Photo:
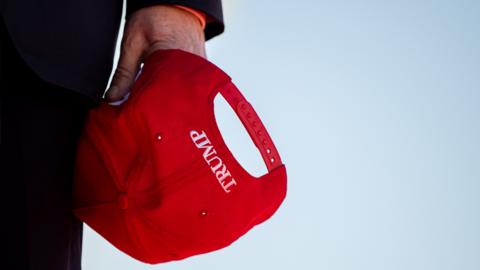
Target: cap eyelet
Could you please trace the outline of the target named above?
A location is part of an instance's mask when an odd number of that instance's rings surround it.
[[[155,135],[155,139],[158,141],[161,141],[162,139],[162,134],[159,132],[158,131]]]
[[[199,213],[199,216],[202,217],[206,217],[208,214],[209,213],[205,210],[201,210]]]

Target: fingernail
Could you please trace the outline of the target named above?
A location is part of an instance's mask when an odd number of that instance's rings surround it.
[[[116,86],[112,86],[107,90],[107,94],[111,94],[116,92],[118,91],[118,87]]]
[[[129,92],[119,100],[110,102],[107,103],[110,105],[116,106],[120,105],[125,102],[128,98],[130,94],[130,92]]]

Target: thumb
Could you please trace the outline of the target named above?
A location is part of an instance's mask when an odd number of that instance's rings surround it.
[[[140,66],[143,49],[141,46],[130,46],[121,44],[122,46],[118,64],[114,74],[112,80],[111,84],[105,95],[105,100],[108,102],[112,102],[120,100],[124,98],[128,93],[130,89],[133,84],[137,74]]]

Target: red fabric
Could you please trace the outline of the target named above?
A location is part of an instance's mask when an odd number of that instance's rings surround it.
[[[82,220],[120,250],[138,260],[152,264],[176,260],[226,247],[246,233],[254,226],[264,221],[274,214],[286,196],[286,169],[258,117],[226,74],[206,59],[180,50],[160,50],[153,53],[145,62],[143,71],[134,85],[128,99],[118,107],[104,103],[90,110],[78,146],[75,168],[74,213]],[[245,171],[230,152],[222,138],[214,117],[214,98],[218,93],[222,94],[240,115],[240,110],[248,110],[248,116],[239,118],[243,121],[251,120],[249,131],[267,164],[269,172],[258,179]]]

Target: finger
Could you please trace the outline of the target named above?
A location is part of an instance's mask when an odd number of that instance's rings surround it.
[[[111,85],[110,86],[106,93],[105,98],[108,102],[118,101],[125,97],[134,82],[136,76],[138,72],[141,61],[141,58],[144,48],[143,44],[137,40],[137,42],[129,41],[127,37],[126,41],[122,42],[121,50],[118,64],[112,79]]]

